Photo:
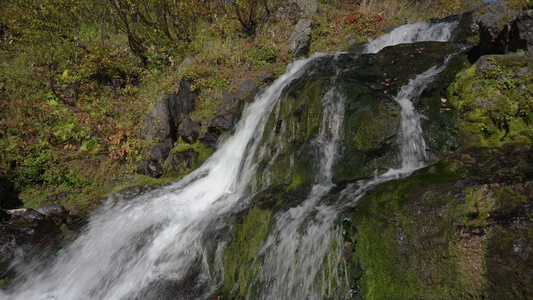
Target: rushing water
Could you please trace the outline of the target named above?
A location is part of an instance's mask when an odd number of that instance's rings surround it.
[[[451,23],[431,21],[429,22],[422,22],[401,26],[395,29],[388,34],[382,36],[374,40],[368,42],[365,48],[365,53],[375,53],[388,46],[407,43],[429,41],[435,41],[446,42],[451,38],[453,30],[458,23]]]
[[[228,222],[218,222],[249,198],[246,192],[253,170],[253,160],[268,117],[286,86],[304,74],[309,66],[320,54],[308,59],[296,62],[245,110],[235,132],[214,155],[198,169],[182,180],[170,186],[126,200],[118,196],[110,197],[97,213],[92,216],[86,229],[78,238],[45,265],[31,264],[16,266],[21,278],[7,294],[0,294],[1,298],[16,299],[180,299],[180,294],[167,295],[154,293],[162,282],[178,282],[186,277],[193,264],[199,270],[194,283],[189,283],[197,298],[205,298],[214,293],[222,284],[223,272],[219,256],[225,244],[220,242],[213,253],[208,253],[203,241],[205,234]],[[402,107],[402,167],[371,179],[348,186],[341,195],[342,203],[326,204],[321,200],[333,189],[332,174],[343,123],[344,99],[333,86],[322,98],[324,112],[319,134],[313,142],[319,154],[315,182],[306,200],[299,205],[275,216],[271,230],[256,259],[261,266],[256,279],[257,290],[247,290],[249,298],[276,299],[310,299],[333,295],[332,282],[339,286],[346,285],[346,269],[341,258],[344,245],[337,245],[340,233],[332,226],[339,212],[351,206],[370,188],[380,183],[408,173],[425,165],[425,146],[419,122],[421,116],[414,110],[410,99],[419,95],[425,85],[445,67],[433,68],[418,76],[402,89],[395,99]],[[454,24],[444,23],[418,23],[399,28],[388,35],[369,44],[366,52],[375,52],[388,45],[423,40],[447,40]]]

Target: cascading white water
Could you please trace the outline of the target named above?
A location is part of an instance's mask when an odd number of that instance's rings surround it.
[[[369,53],[376,53],[388,46],[408,43],[430,41],[435,41],[446,42],[451,38],[453,29],[457,26],[458,22],[449,23],[445,22],[418,22],[420,23],[409,24],[398,27],[389,33],[367,43],[364,52]]]
[[[260,251],[262,268],[257,277],[261,291],[250,291],[258,297],[264,299],[307,299],[313,295],[326,294],[326,291],[315,291],[314,279],[322,268],[321,264],[309,264],[308,261],[321,261],[325,254],[329,249],[331,242],[336,237],[322,233],[328,232],[331,225],[329,221],[322,218],[317,218],[309,223],[309,215],[317,211],[317,204],[333,187],[332,181],[334,160],[343,122],[344,108],[344,98],[333,89],[327,92],[322,100],[324,112],[322,125],[318,137],[313,141],[319,152],[319,164],[316,182],[307,200],[301,205],[290,209],[278,217],[270,235]],[[322,208],[328,211],[328,206]]]
[[[128,200],[108,199],[99,212],[92,216],[86,231],[66,249],[60,252],[50,266],[38,273],[33,266],[19,269],[26,279],[8,295],[0,295],[12,299],[133,299],[153,281],[181,278],[195,259],[201,255],[200,238],[210,220],[228,211],[241,197],[251,175],[250,161],[269,114],[285,86],[304,72],[309,61],[313,61],[314,57],[296,62],[245,110],[233,136],[207,161],[199,168],[181,181],[169,187]]]
[[[4,294],[0,293],[1,299],[104,299],[155,299],[153,295],[143,293],[155,282],[169,280],[180,281],[193,263],[199,263],[203,271],[197,281],[213,288],[199,297],[207,298],[220,284],[222,275],[206,262],[201,239],[211,221],[231,211],[243,196],[253,169],[252,160],[269,114],[283,90],[291,81],[304,73],[309,63],[317,57],[297,62],[250,105],[246,109],[234,135],[202,166],[181,181],[171,186],[126,200],[118,196],[112,197],[92,216],[86,229],[72,244],[59,252],[47,266],[40,268],[31,265],[18,267],[18,271],[24,279]],[[355,202],[372,186],[423,166],[424,154],[423,140],[418,122],[420,118],[408,104],[409,91],[418,93],[424,85],[418,78],[410,82],[416,86],[404,89],[396,98],[406,115],[402,129],[406,145],[416,144],[415,150],[402,151],[403,162],[401,170],[350,186],[344,196],[346,202],[339,206],[322,204],[321,200],[333,187],[331,174],[344,115],[343,99],[333,87],[323,98],[324,116],[319,135],[315,142],[320,154],[320,171],[306,202],[275,217],[273,227],[260,252],[263,266],[257,280],[263,284],[261,290],[248,292],[264,299],[319,298],[332,292],[329,285],[333,279],[340,285],[346,278],[334,271],[342,262],[342,245],[334,245],[340,239],[332,226],[338,212]],[[366,52],[374,52],[393,43],[401,43],[432,40],[446,40],[455,24],[438,23],[431,25],[404,26],[392,32],[388,36],[372,42]],[[339,250],[333,256],[324,258],[326,253],[330,253],[331,246]],[[418,76],[426,82],[434,75]],[[408,30],[401,40],[395,36]],[[421,33],[424,29],[435,33]]]
[[[435,66],[419,75],[402,88],[398,94],[394,99],[401,107],[402,130],[401,151],[402,164],[401,173],[410,172],[424,166],[426,162],[426,144],[422,135],[422,129],[420,125],[420,121],[421,115],[415,111],[411,99],[418,98],[428,83],[437,75],[442,72],[447,64],[448,60],[440,66]]]
[[[343,97],[330,90],[325,97],[323,122],[319,136],[323,149],[319,159],[322,163],[320,178],[313,187],[307,199],[299,206],[292,208],[276,217],[275,225],[260,252],[261,270],[257,278],[259,290],[248,292],[248,298],[275,299],[317,299],[323,297],[334,297],[335,290],[332,285],[345,287],[349,285],[346,271],[347,267],[343,258],[343,245],[339,245],[340,231],[333,228],[333,223],[338,217],[339,213],[354,205],[366,192],[381,183],[404,176],[426,164],[426,147],[420,124],[420,116],[414,109],[411,99],[418,97],[426,85],[447,66],[447,60],[442,66],[434,67],[419,75],[404,86],[394,100],[401,105],[402,134],[401,153],[402,168],[392,169],[385,173],[370,180],[362,180],[355,184],[348,185],[340,196],[341,202],[337,204],[324,204],[320,203],[334,186],[331,181],[332,177],[332,170],[344,114]],[[371,43],[365,51],[374,52],[395,44],[421,41],[447,41],[457,23],[441,23],[437,26],[419,23],[410,26],[402,27]],[[335,134],[331,136],[324,135],[326,128]],[[400,37],[394,36],[400,32],[404,33]],[[332,247],[338,251],[331,251]]]

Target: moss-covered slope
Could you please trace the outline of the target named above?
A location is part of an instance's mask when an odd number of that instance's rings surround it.
[[[416,172],[411,178],[389,182],[378,187],[361,200],[352,214],[353,223],[358,229],[350,262],[360,264],[364,273],[357,285],[366,299],[527,299],[533,297],[533,249],[533,205],[533,151],[508,148],[476,148],[468,153],[452,155],[435,165]]]

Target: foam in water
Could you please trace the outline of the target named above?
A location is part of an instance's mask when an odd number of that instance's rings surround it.
[[[443,22],[419,22],[421,23],[408,24],[395,29],[389,33],[367,43],[364,53],[376,53],[388,46],[408,43],[430,41],[435,41],[446,42],[451,38],[452,32],[455,27],[458,23],[456,22],[451,23]]]
[[[231,210],[242,197],[252,171],[251,162],[266,121],[282,91],[292,80],[302,75],[314,57],[297,62],[250,105],[246,108],[233,136],[201,167],[174,185],[127,200],[113,196],[92,216],[86,229],[73,243],[58,253],[49,265],[39,268],[33,265],[18,266],[18,271],[25,279],[11,288],[7,295],[0,292],[1,299],[152,299],[157,297],[146,292],[153,283],[179,280],[184,277],[193,262],[200,257],[200,266],[204,271],[197,279],[196,285],[211,286],[200,298],[205,298],[220,286],[223,269],[219,272],[220,266],[210,266],[205,259],[202,237],[212,222]],[[401,156],[411,157],[403,160],[402,169],[349,186],[342,194],[343,204],[327,205],[320,201],[332,189],[331,174],[344,113],[343,98],[332,88],[324,97],[324,122],[316,144],[321,150],[320,161],[322,173],[317,174],[316,182],[306,202],[275,217],[275,224],[261,250],[264,266],[257,279],[264,282],[264,289],[249,292],[262,299],[290,299],[321,298],[331,292],[332,277],[340,285],[347,280],[343,274],[337,274],[336,269],[342,262],[342,244],[329,258],[324,256],[339,238],[339,233],[331,227],[339,212],[353,204],[372,186],[423,166],[425,152],[418,122],[420,118],[409,106],[408,99],[413,94],[407,90],[418,91],[425,85],[414,79],[415,87],[406,88],[404,97],[401,92],[397,98],[407,116],[401,120],[409,125],[402,126],[406,147]],[[368,52],[375,52],[387,45],[424,40],[447,40],[453,24],[440,23],[401,27],[382,38],[369,43]],[[435,32],[428,37],[424,30]],[[430,80],[433,75],[421,76]],[[414,143],[414,150],[409,150]]]

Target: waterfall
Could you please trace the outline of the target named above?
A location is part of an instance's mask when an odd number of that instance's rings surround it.
[[[435,41],[446,42],[451,38],[453,30],[457,26],[458,22],[449,23],[440,21],[431,21],[429,22],[422,22],[400,26],[389,33],[367,43],[364,52],[369,53],[376,53],[386,47],[399,44],[428,41]]]
[[[426,144],[422,135],[422,129],[420,125],[420,121],[421,115],[415,111],[411,99],[419,97],[426,85],[431,82],[434,77],[444,70],[449,60],[449,57],[442,65],[433,67],[423,73],[418,75],[415,79],[411,80],[407,85],[403,86],[398,94],[394,99],[401,107],[402,130],[401,151],[402,165],[401,172],[410,172],[424,166],[426,162]]]
[[[5,293],[0,292],[0,298],[14,299],[176,299],[188,296],[154,294],[162,282],[178,282],[186,277],[192,265],[199,270],[191,289],[196,290],[195,298],[207,298],[220,288],[224,271],[220,265],[220,254],[225,244],[220,242],[210,254],[202,242],[206,233],[226,225],[225,216],[242,207],[242,203],[251,197],[245,193],[254,171],[253,160],[267,120],[285,88],[295,79],[305,74],[315,59],[326,55],[318,54],[308,59],[295,62],[288,70],[246,108],[234,134],[199,168],[177,183],[130,199],[124,199],[119,195],[110,196],[100,209],[92,215],[86,228],[75,241],[57,253],[46,265],[32,264],[17,267],[20,279]],[[318,154],[318,172],[310,192],[302,203],[274,216],[269,235],[263,243],[256,261],[262,265],[256,280],[261,289],[247,291],[248,298],[277,299],[311,299],[333,295],[332,281],[338,286],[347,285],[346,270],[342,258],[343,245],[338,245],[340,232],[332,227],[340,212],[351,206],[369,189],[377,184],[408,173],[425,165],[425,147],[419,122],[421,116],[415,112],[410,98],[419,94],[427,83],[445,67],[440,66],[426,71],[404,87],[395,99],[402,106],[402,168],[371,179],[349,185],[341,194],[341,202],[328,204],[323,201],[333,187],[332,175],[342,128],[344,111],[344,99],[334,86],[328,89],[322,100],[324,113],[319,133],[313,142]],[[448,40],[455,23],[421,23],[400,27],[384,37],[369,43],[366,52],[376,52],[387,45],[425,40]]]
[[[132,299],[155,281],[180,278],[186,273],[188,268],[203,251],[200,238],[209,222],[228,211],[241,197],[250,175],[250,160],[269,113],[285,86],[303,73],[308,65],[316,56],[296,62],[243,112],[243,118],[237,127],[234,135],[207,161],[198,169],[176,184],[129,200],[122,200],[119,196],[111,197],[91,219],[85,232],[67,248],[59,253],[52,264],[40,273],[32,265],[19,271],[27,278],[10,296],[14,299]]]

